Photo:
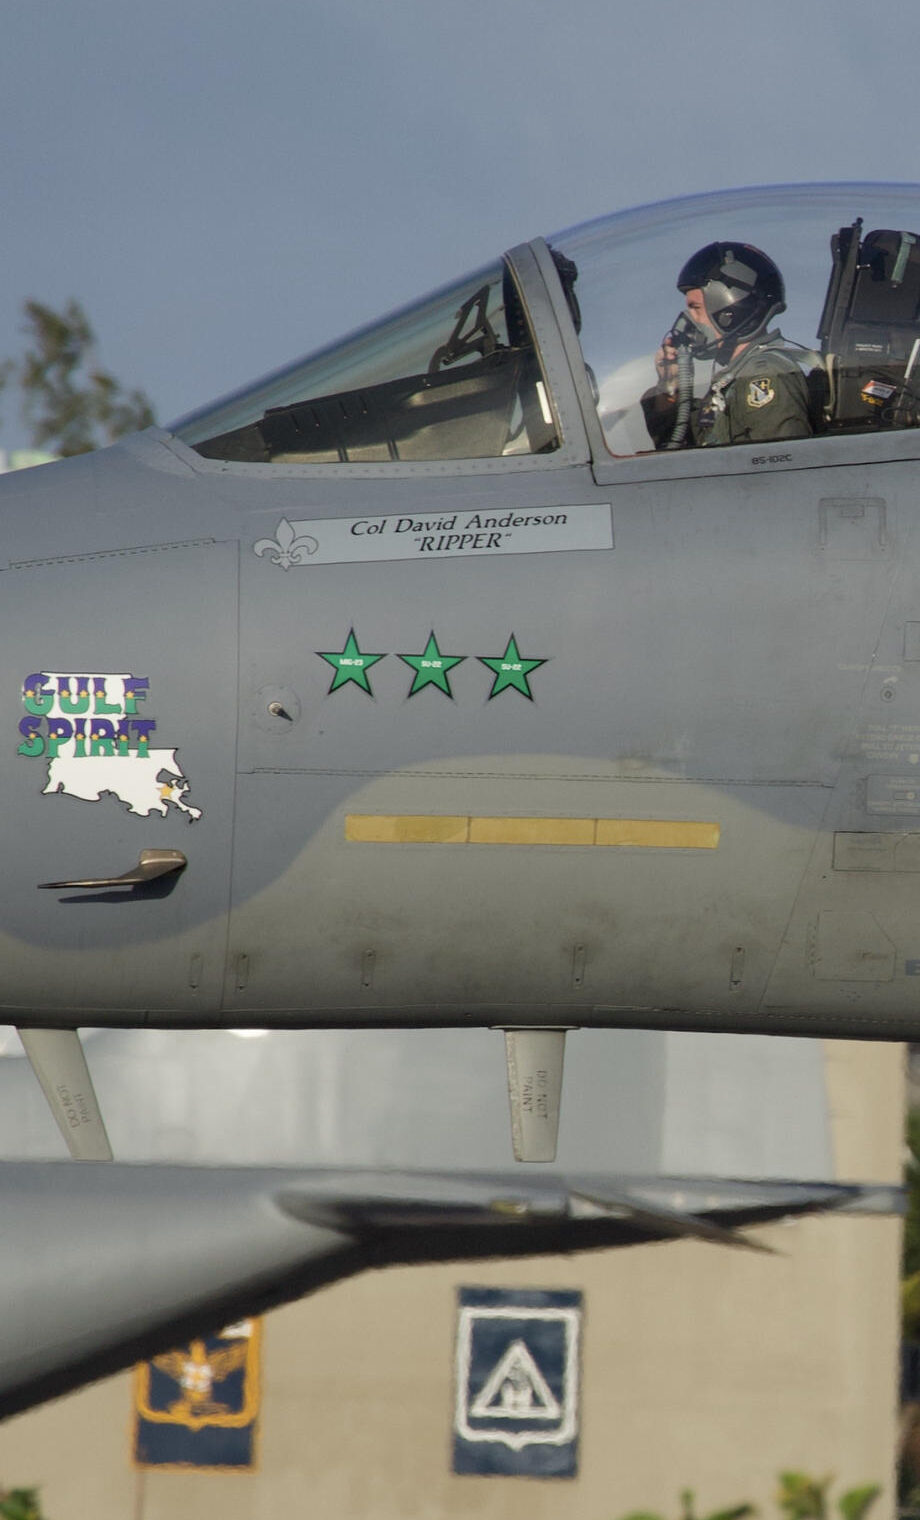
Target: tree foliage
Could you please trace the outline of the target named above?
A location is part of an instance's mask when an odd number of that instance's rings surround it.
[[[3,1492],[0,1496],[0,1515],[6,1520],[45,1520],[39,1502],[39,1490],[35,1488],[18,1488]]]
[[[833,1480],[831,1475],[819,1478],[797,1471],[780,1472],[776,1502],[785,1520],[828,1520],[828,1491]],[[864,1520],[869,1509],[881,1492],[878,1484],[864,1484],[846,1491],[837,1498],[836,1507],[842,1520]],[[746,1520],[758,1513],[752,1503],[745,1502],[711,1512],[704,1520]],[[680,1493],[680,1520],[702,1520],[696,1513],[694,1492],[688,1489]],[[658,1514],[637,1510],[622,1520],[664,1520]]]
[[[920,1108],[912,1108],[908,1111],[906,1132],[907,1152],[905,1168],[905,1183],[907,1191],[907,1200],[904,1224],[902,1276],[902,1333],[905,1340],[912,1341],[920,1340]]]
[[[831,1474],[819,1479],[798,1471],[787,1471],[780,1474],[777,1502],[787,1520],[826,1520],[828,1505],[828,1491],[833,1480]],[[846,1491],[837,1498],[837,1508],[843,1520],[862,1520],[881,1492],[878,1484],[864,1484]]]
[[[95,361],[95,336],[82,306],[72,299],[59,311],[31,299],[23,307],[27,345],[21,360],[8,360],[0,366],[0,387],[16,381],[21,393],[23,418],[30,431],[32,447],[64,456],[80,454],[115,441],[119,436],[151,425],[155,419],[150,399],[138,389],[128,391]]]
[[[906,1132],[907,1152],[905,1179],[908,1195],[908,1203],[905,1221],[904,1250],[904,1276],[910,1276],[920,1271],[920,1108],[912,1108],[908,1111]]]

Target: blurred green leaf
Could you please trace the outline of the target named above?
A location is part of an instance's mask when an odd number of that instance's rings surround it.
[[[828,1489],[832,1480],[831,1474],[819,1479],[806,1473],[794,1471],[780,1473],[777,1503],[788,1520],[825,1520]]]
[[[38,1497],[39,1493],[38,1488],[20,1488],[7,1491],[0,1499],[0,1515],[6,1520],[44,1520]]]
[[[881,1486],[877,1484],[867,1484],[847,1490],[838,1500],[838,1508],[844,1520],[863,1520],[869,1509],[881,1493]]]

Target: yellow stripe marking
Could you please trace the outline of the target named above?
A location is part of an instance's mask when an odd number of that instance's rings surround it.
[[[350,841],[378,843],[443,843],[448,844],[467,843],[470,819],[466,816],[422,815],[346,815],[346,839]]]
[[[716,823],[685,820],[653,820],[597,819],[596,844],[606,846],[625,846],[641,848],[671,848],[714,849],[718,847],[721,827]]]
[[[532,817],[417,815],[347,815],[345,820],[345,838],[351,842],[404,844],[409,843],[625,847],[632,848],[717,849],[720,838],[719,823],[690,820]]]
[[[534,817],[497,817],[470,817],[470,842],[476,844],[531,845],[593,845],[595,841],[595,819],[585,819]]]

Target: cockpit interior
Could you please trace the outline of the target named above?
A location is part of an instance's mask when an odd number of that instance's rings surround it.
[[[662,447],[650,434],[641,400],[656,383],[655,355],[682,305],[677,274],[696,249],[731,238],[766,252],[782,273],[786,301],[774,332],[807,379],[810,432],[821,435],[913,428],[920,422],[920,230],[920,190],[915,186],[855,185],[771,187],[695,196],[615,214],[550,237],[542,277],[558,281],[556,318],[569,324],[568,353],[579,352],[608,456],[633,458]],[[380,465],[552,455],[564,443],[560,413],[531,315],[532,297],[512,255],[182,420],[170,430],[206,459],[249,464]],[[695,363],[691,386],[697,399],[707,394],[719,369],[719,359]]]

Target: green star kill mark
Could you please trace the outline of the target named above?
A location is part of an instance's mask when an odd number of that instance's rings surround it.
[[[418,656],[402,654],[397,656],[416,673],[408,694],[410,698],[427,686],[432,685],[453,700],[453,695],[448,678],[448,672],[467,657],[443,655],[439,649],[434,631],[432,629],[423,653]]]
[[[368,670],[386,655],[381,653],[361,653],[352,627],[341,652],[315,652],[334,668],[335,673],[327,694],[331,694],[349,682],[353,682],[369,695],[373,694],[368,678]]]
[[[515,689],[532,701],[533,697],[530,687],[529,674],[548,661],[544,659],[525,659],[521,657],[513,632],[502,657],[477,657],[495,676],[489,695],[489,701],[505,689]]]

